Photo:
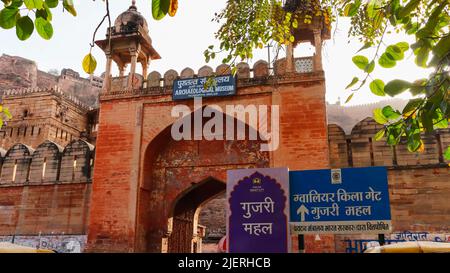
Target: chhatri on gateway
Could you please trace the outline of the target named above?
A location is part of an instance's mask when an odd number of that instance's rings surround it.
[[[450,221],[448,195],[449,167],[443,156],[443,148],[450,143],[450,133],[448,129],[426,137],[427,149],[421,154],[408,153],[405,143],[392,147],[383,142],[375,142],[375,134],[383,127],[372,119],[363,117],[349,130],[328,122],[325,81],[327,72],[322,68],[322,41],[330,38],[330,32],[315,23],[301,30],[314,47],[314,55],[298,58],[291,47],[286,57],[278,60],[273,70],[265,60],[252,65],[239,63],[234,85],[214,89],[216,93],[233,91],[226,95],[204,95],[208,88],[195,87],[202,99],[181,98],[177,95],[187,95],[195,79],[231,75],[228,65],[221,65],[214,69],[205,65],[198,71],[188,68],[182,71],[150,72],[152,60],[162,59],[152,41],[163,37],[150,37],[146,21],[132,0],[132,5],[117,17],[104,39],[95,42],[105,53],[106,71],[102,79],[85,79],[73,70],[64,70],[59,76],[39,71],[34,63],[25,59],[4,55],[0,59],[0,89],[3,93],[3,104],[11,110],[13,118],[0,130],[1,147],[0,202],[8,213],[0,213],[0,241],[9,241],[28,246],[53,249],[59,252],[114,252],[199,253],[224,251],[229,203],[227,192],[227,172],[237,170],[270,169],[288,169],[292,171],[319,170],[334,170],[334,179],[339,180],[340,169],[385,166],[390,205],[389,231],[383,237],[387,243],[418,240],[448,242],[450,237],[448,226]],[[356,253],[363,252],[369,244],[379,240],[377,234],[321,234],[304,234],[303,241],[294,236],[288,237],[289,252]],[[244,223],[258,234],[276,230],[269,222]],[[251,181],[250,189],[254,192],[264,192],[264,182],[272,180],[265,176]],[[256,205],[253,212],[261,213],[273,203],[248,200],[239,206]],[[376,221],[366,224],[372,230],[386,229],[384,221],[377,225]],[[185,266],[196,266],[195,261],[185,258]],[[302,209],[299,213],[306,219],[310,210]],[[209,260],[197,266],[210,267]],[[118,75],[113,75],[113,66],[117,66]],[[226,111],[233,106],[233,114]],[[175,83],[185,81],[181,86]]]

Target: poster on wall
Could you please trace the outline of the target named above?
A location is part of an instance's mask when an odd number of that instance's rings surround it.
[[[287,168],[269,168],[265,169],[251,169],[231,170],[227,172],[227,251],[230,253],[285,253],[289,252],[290,247],[288,219],[289,207],[288,197],[289,195],[288,181],[289,177]]]
[[[291,233],[296,234],[378,234],[389,233],[391,229],[391,218],[388,186],[387,171],[386,167],[370,167],[366,168],[354,168],[296,171],[290,171],[290,217]]]

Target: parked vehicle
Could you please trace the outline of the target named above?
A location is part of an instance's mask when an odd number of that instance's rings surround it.
[[[0,242],[0,253],[55,253],[54,251],[46,249],[38,249],[31,247],[24,246],[10,243],[8,242]]]
[[[423,241],[412,241],[410,242],[404,242],[373,247],[367,249],[364,253],[450,253],[450,243],[435,242]]]

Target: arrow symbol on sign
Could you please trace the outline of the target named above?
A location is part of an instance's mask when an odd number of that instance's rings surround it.
[[[305,214],[308,214],[309,216],[309,210],[302,204],[297,210],[297,215],[300,215],[302,223],[303,222],[305,221]]]

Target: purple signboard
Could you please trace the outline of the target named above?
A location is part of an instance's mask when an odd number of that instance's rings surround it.
[[[231,170],[227,172],[227,197],[228,201],[227,214],[227,245],[229,253],[288,253],[290,248],[289,241],[288,217],[289,209],[288,194],[289,176],[287,168],[274,168],[272,169],[251,169]]]

